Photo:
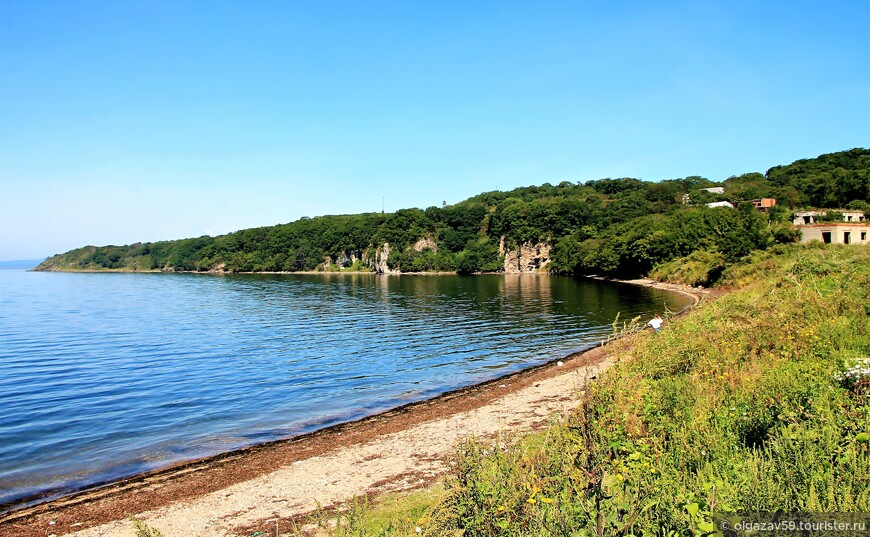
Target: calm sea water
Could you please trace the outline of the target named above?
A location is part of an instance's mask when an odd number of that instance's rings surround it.
[[[381,276],[365,274],[306,275],[79,274],[0,271],[0,506],[40,495],[51,496],[181,461],[322,428],[552,360],[601,340],[618,313],[624,318],[684,307],[686,298],[646,288],[543,276]]]

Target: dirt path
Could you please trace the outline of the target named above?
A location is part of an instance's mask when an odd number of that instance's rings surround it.
[[[292,440],[275,442],[199,461],[114,484],[104,488],[0,516],[0,534],[26,537],[70,534],[79,537],[111,536],[128,537],[134,533],[126,516],[132,513],[167,536],[210,537],[249,534],[253,529],[267,529],[266,520],[293,518],[322,506],[334,505],[356,495],[420,488],[440,478],[447,471],[447,459],[457,444],[470,435],[487,437],[542,428],[555,417],[577,406],[581,388],[610,364],[609,347],[600,347],[552,363],[351,423],[333,427]],[[694,290],[668,288],[692,295],[696,303],[702,295]],[[267,527],[274,532],[274,520]]]

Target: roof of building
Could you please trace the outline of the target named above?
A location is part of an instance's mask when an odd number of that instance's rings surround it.
[[[870,226],[870,222],[866,221],[858,222],[853,222],[838,221],[834,222],[820,223],[806,224],[802,224],[797,227],[804,228],[834,227],[866,227]]]
[[[797,215],[814,215],[828,213],[861,214],[864,214],[864,210],[854,209],[806,209],[802,210],[796,210],[795,213]]]

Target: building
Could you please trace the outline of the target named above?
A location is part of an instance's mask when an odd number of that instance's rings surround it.
[[[776,198],[762,198],[758,199],[752,200],[753,205],[757,210],[764,211],[768,210],[776,205]]]
[[[715,194],[720,194],[718,195],[724,194],[725,190],[724,187],[712,187],[708,188],[701,188],[700,190],[708,192]]]
[[[826,244],[870,244],[870,223],[835,222],[831,223],[800,225],[801,235],[801,243],[808,243],[814,241],[820,241]]]
[[[827,211],[799,211],[794,214],[793,224],[801,230],[801,243],[808,243],[814,241],[818,241],[828,244],[870,244],[870,221],[867,220],[863,211],[847,210],[831,210]],[[835,222],[820,222],[819,217],[827,213],[842,213],[842,219]]]
[[[710,208],[723,207],[734,208],[734,206],[730,203],[726,201],[721,201],[717,202],[707,203],[706,206]]]
[[[830,210],[822,211],[810,210],[808,211],[801,211],[795,212],[793,220],[794,225],[800,225],[813,224],[817,223],[819,216],[822,216],[827,213],[842,213],[843,217],[843,222],[863,222],[867,220],[863,211],[853,210]]]

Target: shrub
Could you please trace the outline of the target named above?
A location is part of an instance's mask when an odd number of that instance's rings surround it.
[[[650,277],[658,281],[695,286],[701,285],[706,286],[710,285],[717,280],[726,266],[724,256],[715,250],[698,250],[685,257],[661,264],[655,267],[650,274]]]

